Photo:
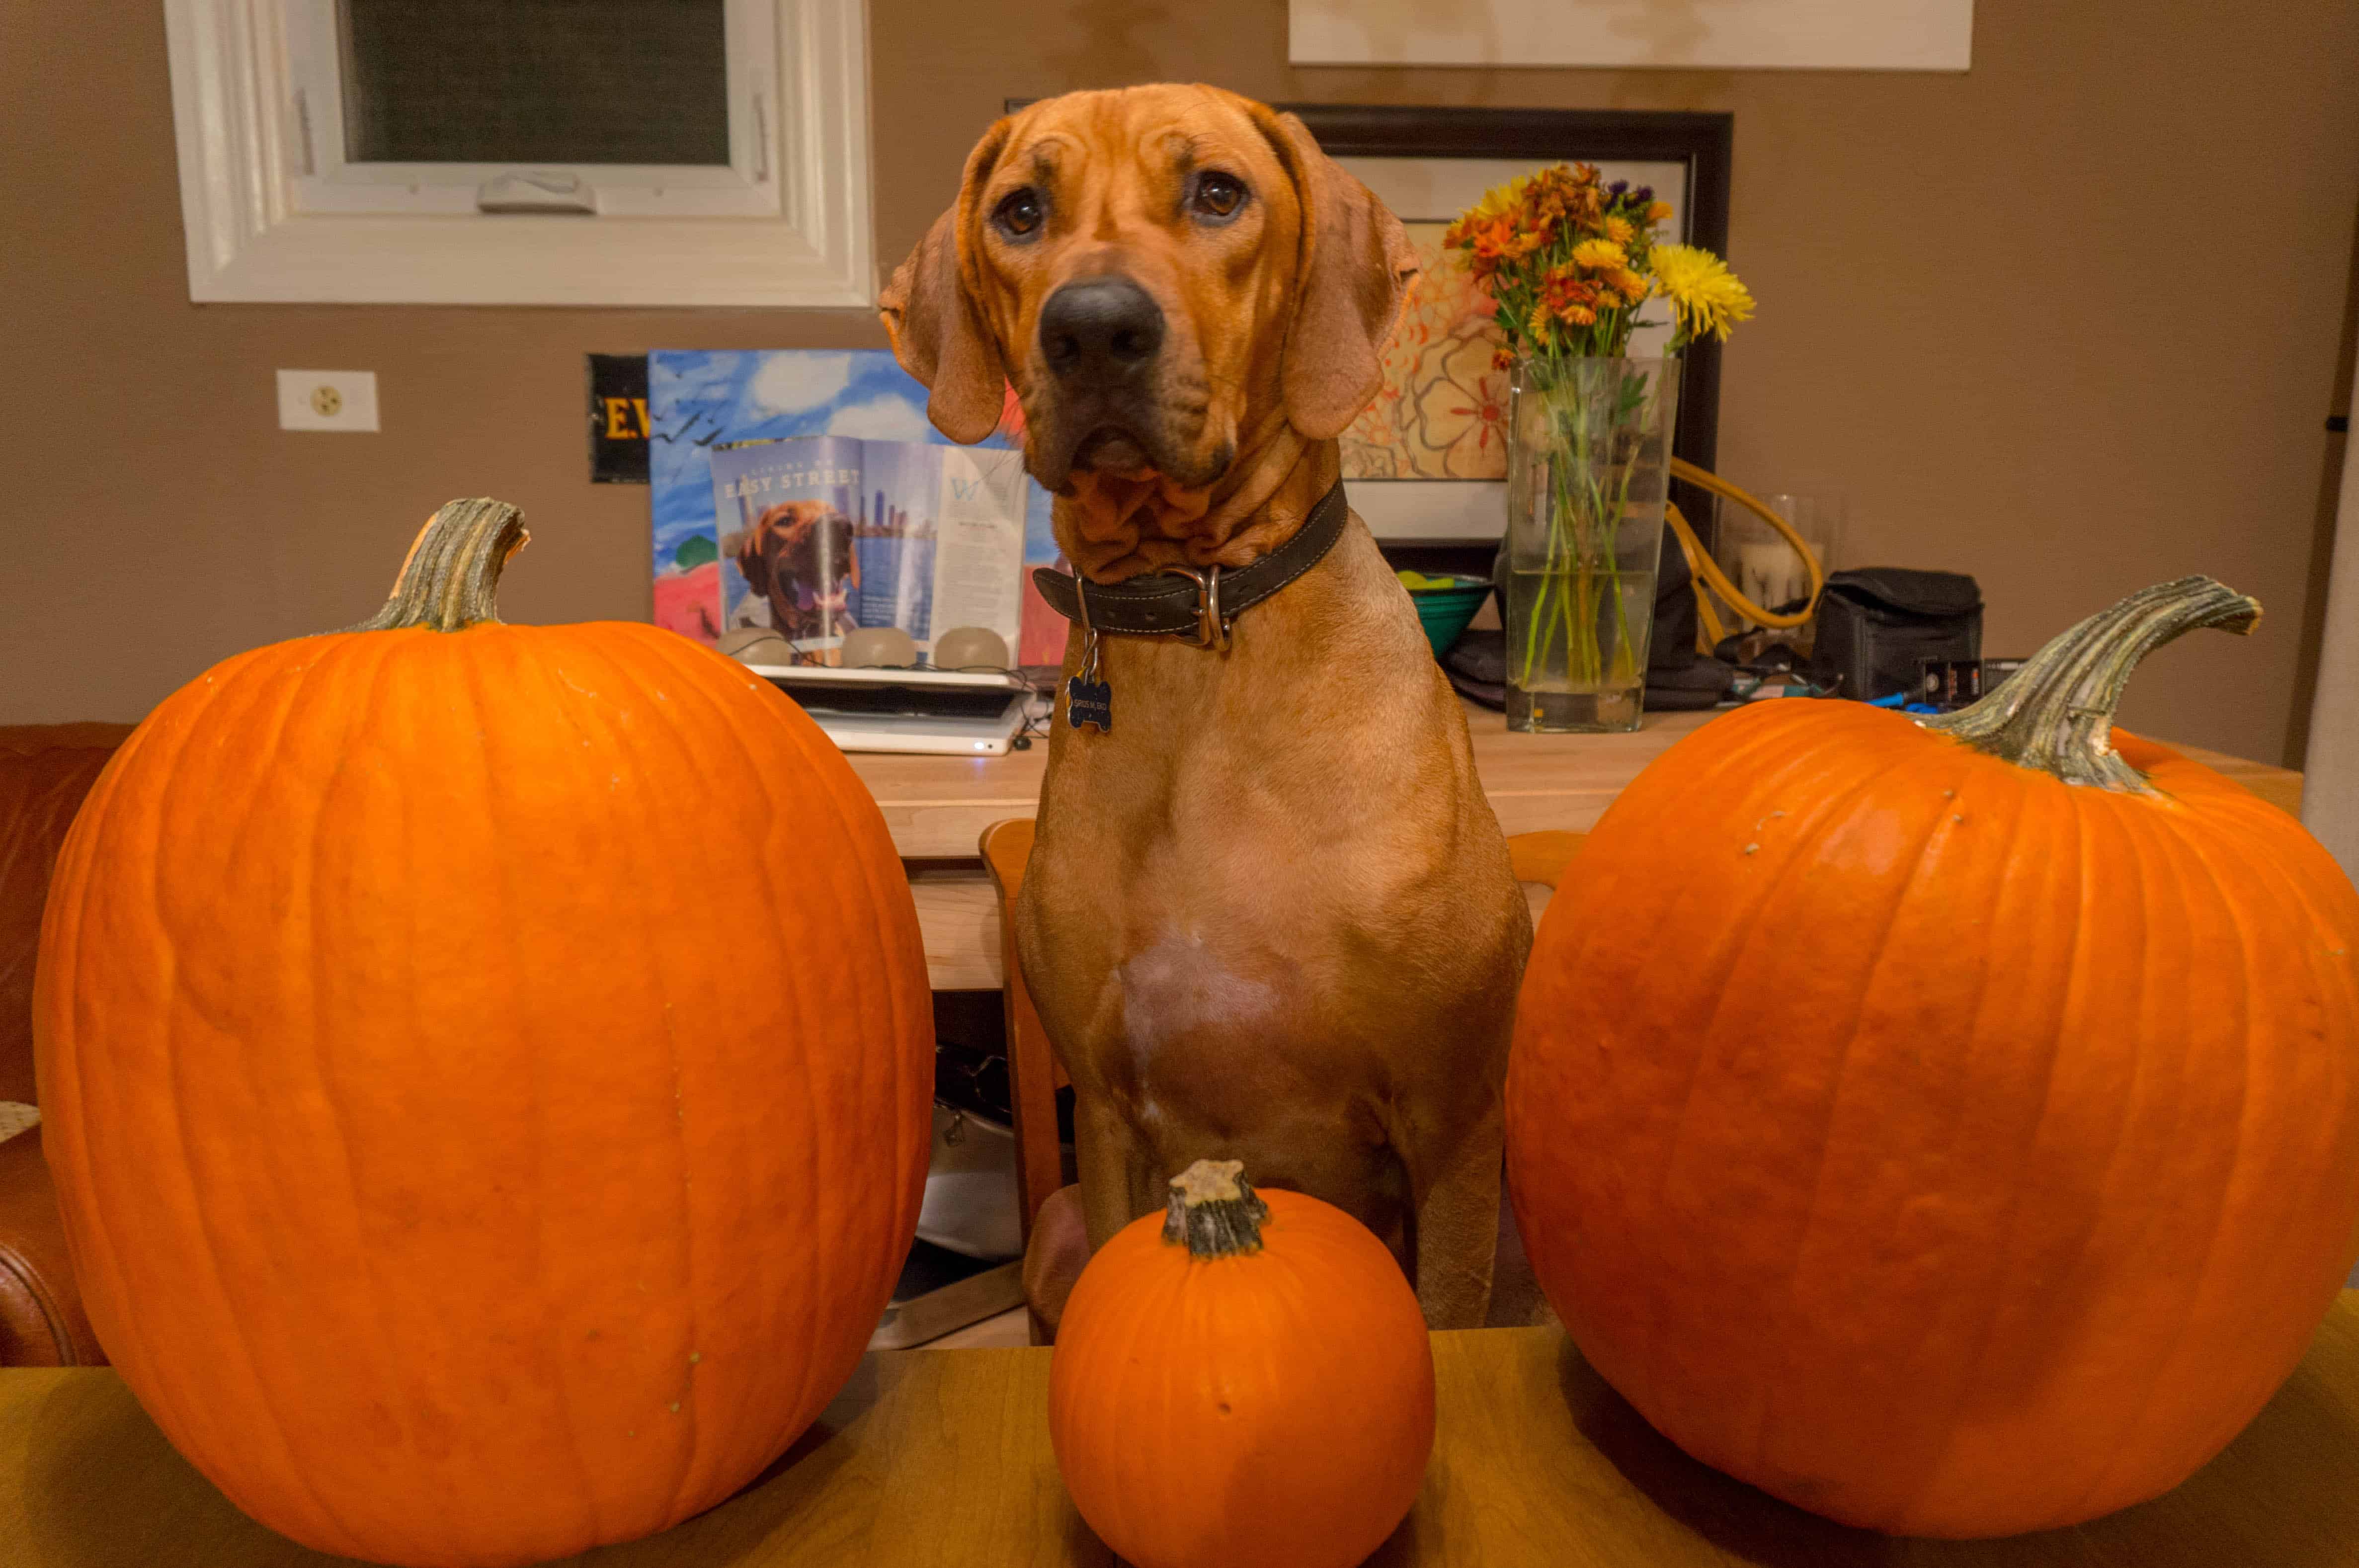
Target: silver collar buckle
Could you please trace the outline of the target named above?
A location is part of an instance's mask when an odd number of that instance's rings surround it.
[[[1214,565],[1202,573],[1184,566],[1169,569],[1193,582],[1197,588],[1197,646],[1217,651],[1224,651],[1229,648],[1231,620],[1222,614],[1220,591],[1221,567]]]

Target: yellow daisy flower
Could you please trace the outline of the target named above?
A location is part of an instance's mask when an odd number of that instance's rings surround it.
[[[1570,257],[1576,266],[1596,271],[1609,271],[1626,267],[1628,261],[1627,254],[1620,244],[1603,238],[1591,238],[1575,245]]]
[[[1626,219],[1619,215],[1610,214],[1604,218],[1605,237],[1614,244],[1627,247],[1636,237],[1636,228]]]
[[[1699,247],[1664,244],[1652,248],[1651,258],[1655,292],[1669,302],[1678,320],[1681,337],[1691,341],[1708,334],[1725,342],[1733,326],[1753,317],[1756,303],[1749,291],[1720,258]]]
[[[1531,182],[1531,176],[1521,176],[1486,191],[1469,215],[1484,218],[1495,218],[1513,212],[1521,202],[1526,190]]]

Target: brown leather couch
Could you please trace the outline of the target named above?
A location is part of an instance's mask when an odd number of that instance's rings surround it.
[[[38,1104],[32,1053],[30,1002],[40,922],[54,858],[74,815],[104,763],[131,727],[111,724],[0,727],[0,1100]],[[0,1143],[0,1366],[103,1365],[106,1359],[86,1319],[70,1268],[56,1200],[38,1127]]]

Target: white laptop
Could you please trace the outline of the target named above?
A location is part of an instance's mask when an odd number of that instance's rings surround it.
[[[842,751],[1004,756],[1025,726],[1034,694],[1015,674],[923,670],[748,664],[750,670],[772,681],[804,708]]]

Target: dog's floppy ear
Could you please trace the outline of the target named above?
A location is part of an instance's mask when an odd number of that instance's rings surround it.
[[[763,547],[770,515],[766,510],[753,523],[729,535],[721,541],[721,553],[732,557],[754,594],[766,598],[771,587],[768,561]]]
[[[1420,268],[1400,221],[1364,185],[1322,152],[1300,118],[1256,105],[1256,117],[1294,181],[1302,215],[1295,313],[1287,332],[1281,365],[1281,387],[1289,422],[1306,439],[1327,440],[1339,435],[1375,396],[1382,382],[1380,354],[1397,321],[1408,284]]]
[[[931,423],[956,442],[982,441],[996,427],[1004,407],[1006,373],[998,348],[968,286],[962,243],[976,200],[1008,138],[1010,122],[1003,119],[993,125],[968,158],[957,202],[936,222],[884,289],[879,310],[899,365],[929,390],[928,411]]]

